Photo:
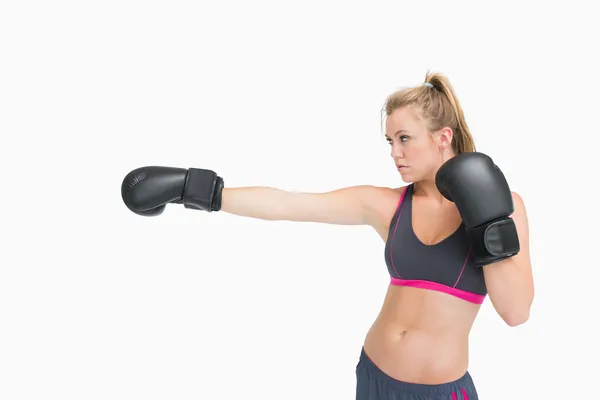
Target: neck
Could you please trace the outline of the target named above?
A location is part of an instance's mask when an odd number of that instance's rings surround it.
[[[432,176],[414,183],[414,193],[431,199],[440,204],[440,205],[447,201],[439,191],[435,183],[435,177],[437,172],[437,168],[432,174]],[[447,153],[442,155],[439,166],[443,165],[445,162],[454,156],[454,154],[449,154]]]
[[[442,203],[446,200],[439,191],[435,183],[435,179],[425,179],[414,183],[414,193],[434,200],[438,203]]]

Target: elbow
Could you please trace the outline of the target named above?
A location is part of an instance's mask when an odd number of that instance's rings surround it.
[[[525,310],[515,311],[500,313],[501,317],[507,325],[511,327],[515,327],[523,324],[528,321],[530,314],[529,309]]]

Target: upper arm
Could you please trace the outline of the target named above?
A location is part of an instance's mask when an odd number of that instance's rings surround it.
[[[394,212],[400,196],[399,191],[391,188],[368,185],[352,186],[322,193],[296,193],[292,201],[284,219],[295,221],[318,222],[340,225],[368,225],[374,227],[378,232],[386,230],[383,227],[389,220]]]
[[[514,207],[514,212],[510,217],[512,218],[515,224],[519,241],[520,250],[518,254],[513,257],[514,261],[522,268],[528,270],[531,276],[531,265],[529,239],[529,226],[527,214],[524,202],[520,195],[512,191],[512,195]]]
[[[527,214],[523,200],[518,194],[512,192],[514,211],[510,216],[515,224],[519,241],[520,250],[516,255],[483,268],[486,284],[491,301],[498,314],[511,326],[516,326],[527,320],[531,303],[534,295],[534,287],[530,257],[529,238],[529,228]]]
[[[344,225],[373,225],[378,203],[381,203],[381,195],[392,190],[369,185],[358,185],[321,193],[297,193],[293,195],[288,219],[296,221],[317,222]]]
[[[507,292],[503,289],[499,289],[505,284],[507,275],[503,272],[507,269],[512,270],[516,264],[521,276],[524,280],[525,286],[533,290],[533,277],[530,257],[529,238],[529,227],[526,209],[523,200],[518,194],[513,192],[512,195],[514,207],[514,212],[509,217],[514,221],[519,242],[519,252],[515,255],[507,259],[494,263],[492,268],[484,268],[484,272],[489,294],[498,311],[506,312],[500,309],[504,307],[502,299]]]

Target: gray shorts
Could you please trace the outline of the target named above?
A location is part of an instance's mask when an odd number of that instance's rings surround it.
[[[435,385],[418,384],[403,382],[395,379],[386,374],[373,363],[362,348],[359,362],[356,368],[357,383],[356,396],[356,400],[478,400],[478,395],[470,375],[468,372],[456,381]]]

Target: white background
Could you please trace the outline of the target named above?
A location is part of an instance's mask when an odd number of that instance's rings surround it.
[[[0,399],[354,399],[356,365],[364,336],[379,311],[388,282],[381,239],[370,228],[259,221],[218,213],[207,214],[172,205],[157,219],[132,214],[122,203],[119,187],[127,171],[145,165],[210,168],[220,173],[229,187],[258,185],[305,191],[323,191],[356,184],[402,186],[380,129],[380,110],[386,95],[397,88],[421,84],[428,69],[446,74],[454,85],[479,150],[491,155],[504,172],[512,188],[524,198],[529,216],[536,296],[529,322],[513,329],[503,323],[486,300],[471,334],[470,369],[482,399],[553,399],[597,396],[597,342],[598,232],[597,204],[592,195],[598,150],[599,63],[597,57],[598,17],[582,2],[501,2],[488,5],[450,2],[285,2],[5,1],[0,8],[0,104],[2,219],[0,278]]]

